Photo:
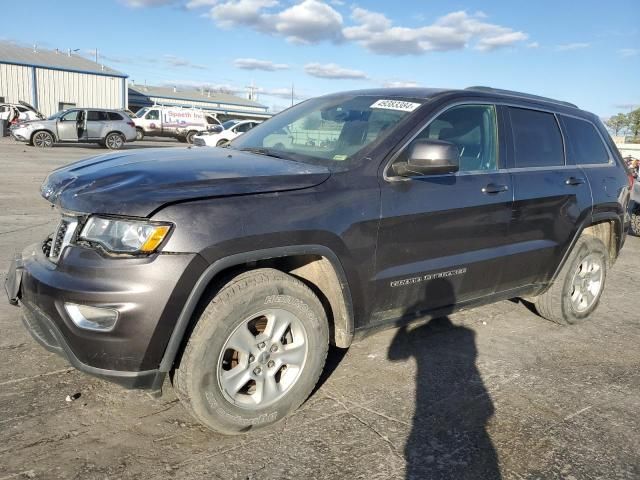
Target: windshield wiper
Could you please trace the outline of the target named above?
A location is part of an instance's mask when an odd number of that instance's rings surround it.
[[[276,153],[272,150],[268,148],[260,147],[247,147],[245,148],[240,148],[239,151],[244,151],[261,155],[270,156],[276,158],[286,159],[286,157]]]

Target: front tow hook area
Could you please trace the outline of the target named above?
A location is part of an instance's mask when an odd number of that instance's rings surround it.
[[[22,257],[20,255],[16,255],[14,259],[11,261],[5,281],[5,288],[8,298],[10,304],[18,306],[20,295],[22,275],[24,269]]]

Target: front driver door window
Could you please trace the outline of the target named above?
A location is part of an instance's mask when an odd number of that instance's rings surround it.
[[[393,176],[393,165],[388,172],[389,180],[382,182],[381,218],[376,259],[376,304],[374,318],[381,322],[416,312],[424,312],[451,305],[458,302],[491,294],[496,289],[505,260],[504,249],[508,242],[507,231],[511,219],[512,195],[509,173],[498,170],[502,160],[498,148],[499,132],[495,105],[471,105],[452,106],[427,123],[420,133],[397,157],[397,161],[406,161],[413,143],[422,140],[437,140],[450,142],[458,148],[460,171],[456,173],[427,175],[401,178]]]

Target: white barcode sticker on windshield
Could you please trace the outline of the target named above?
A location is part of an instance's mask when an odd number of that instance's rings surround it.
[[[381,99],[372,104],[369,108],[376,109],[385,109],[402,111],[411,112],[418,108],[422,104],[398,100],[385,99]]]

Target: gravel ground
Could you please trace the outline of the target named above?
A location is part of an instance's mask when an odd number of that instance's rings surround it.
[[[17,309],[0,296],[0,480],[18,478],[103,479],[107,478],[254,479],[289,478],[352,479],[428,478],[457,479],[640,479],[640,338],[638,290],[640,283],[640,238],[630,237],[610,275],[601,305],[591,321],[577,327],[563,328],[539,318],[521,303],[506,301],[407,328],[380,332],[353,345],[347,352],[332,350],[321,386],[297,413],[270,430],[237,437],[224,437],[205,430],[186,413],[167,384],[164,397],[155,400],[138,391],[128,391],[73,370],[64,360],[43,350],[22,327]],[[57,216],[39,196],[38,187],[49,170],[77,159],[105,152],[97,147],[69,146],[40,150],[0,138],[0,276],[4,276],[11,255],[51,232]],[[142,141],[126,148],[179,145],[175,143]],[[66,396],[80,394],[76,401],[66,402]]]

